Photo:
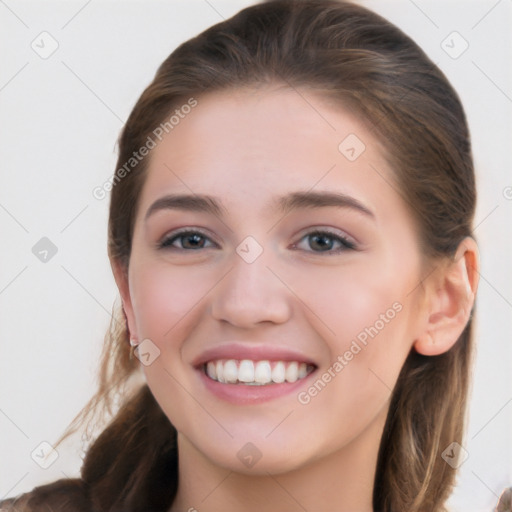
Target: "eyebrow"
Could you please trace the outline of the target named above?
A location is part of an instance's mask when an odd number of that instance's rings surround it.
[[[370,218],[374,219],[375,215],[371,210],[358,200],[348,195],[338,192],[327,191],[323,192],[300,191],[296,191],[281,197],[275,198],[270,206],[282,214],[286,214],[293,210],[300,209],[314,209],[326,207],[331,207],[348,208],[359,212]],[[213,197],[208,195],[188,194],[170,194],[157,199],[148,209],[145,216],[146,221],[153,214],[158,211],[172,209],[210,213],[221,218],[227,211],[220,201]]]

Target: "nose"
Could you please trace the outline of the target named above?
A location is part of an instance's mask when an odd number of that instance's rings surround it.
[[[280,324],[286,322],[291,316],[292,293],[284,281],[280,279],[277,267],[267,255],[266,250],[254,262],[247,262],[237,252],[233,254],[231,268],[224,277],[214,289],[211,307],[211,314],[216,320],[228,322],[234,326],[242,328],[251,328],[265,322]]]

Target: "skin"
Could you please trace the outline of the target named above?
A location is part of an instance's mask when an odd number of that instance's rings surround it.
[[[455,259],[426,266],[418,250],[417,231],[403,198],[388,183],[394,179],[381,146],[359,119],[311,91],[269,86],[212,93],[197,98],[199,104],[153,150],[138,209],[128,272],[112,262],[132,337],[140,341],[149,338],[160,351],[159,357],[143,369],[149,386],[163,410],[178,431],[180,485],[171,511],[299,510],[371,511],[377,454],[388,409],[390,395],[404,361],[411,348],[429,356],[451,348],[466,324],[476,291],[478,262],[476,244],[469,237],[461,245]],[[402,308],[307,405],[299,403],[296,392],[260,404],[234,405],[207,392],[191,362],[202,352],[226,341],[295,347],[317,363],[316,377],[322,376],[350,347],[353,339],[398,303]],[[269,207],[272,198],[300,190],[340,192],[360,201],[374,216],[346,207],[298,208],[285,215]],[[222,217],[211,213],[170,209],[157,211],[145,222],[144,218],[152,202],[169,193],[214,195],[227,210]],[[158,242],[184,227],[206,231],[206,239],[200,239],[200,249],[185,249],[190,237],[174,238],[175,249],[157,249]],[[327,229],[352,241],[356,248],[335,252],[342,244],[328,237],[325,250],[309,234],[316,228]],[[367,147],[352,163],[337,148],[349,134],[355,134]],[[264,250],[253,263],[246,263],[235,250],[249,234]],[[249,469],[236,455],[250,441],[261,452],[261,459]],[[307,390],[313,382],[309,380],[299,391]]]

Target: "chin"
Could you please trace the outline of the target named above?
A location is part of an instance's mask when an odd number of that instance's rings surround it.
[[[236,451],[232,448],[228,449],[227,454],[215,452],[209,454],[208,458],[217,466],[236,473],[254,476],[264,476],[284,474],[299,469],[307,464],[307,457],[295,453],[294,459],[290,459],[291,454],[294,452],[293,448],[287,448],[285,451],[273,445],[258,447],[254,444],[245,443],[241,448],[237,447]]]

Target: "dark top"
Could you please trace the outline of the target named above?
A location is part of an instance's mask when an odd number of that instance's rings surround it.
[[[31,491],[9,499],[0,502],[0,511],[21,512],[92,512],[88,498],[81,479],[61,479],[52,483],[36,487]]]
[[[83,482],[79,479],[62,479],[53,483],[37,487],[30,492],[21,495],[15,498],[11,498],[0,502],[0,512],[102,512],[91,508]],[[492,512],[512,512],[512,486],[503,491],[498,503]],[[148,510],[144,512],[155,512],[157,511]],[[117,512],[126,512],[121,510]]]

